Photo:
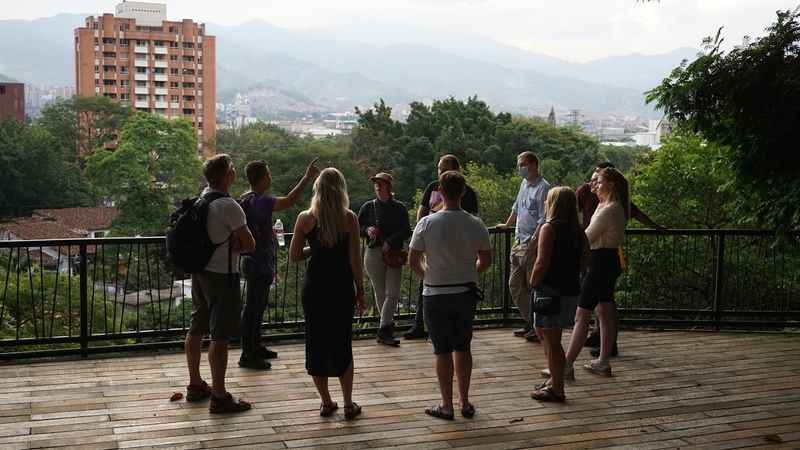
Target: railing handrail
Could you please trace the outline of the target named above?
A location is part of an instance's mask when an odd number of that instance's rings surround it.
[[[31,247],[73,246],[103,244],[157,243],[164,240],[166,236],[136,236],[134,237],[108,237],[86,238],[45,239],[27,240],[0,240],[0,248]],[[775,230],[727,228],[719,229],[681,229],[673,228],[662,230],[647,228],[629,228],[624,232],[631,235],[663,235],[667,236],[680,235],[694,236],[701,235],[715,236],[724,235],[751,236],[778,236]],[[514,232],[514,227],[498,227],[494,226],[488,228],[490,233],[506,233],[510,234]],[[788,236],[800,237],[800,231],[789,231]],[[287,232],[283,234],[288,237],[292,236],[293,232]]]

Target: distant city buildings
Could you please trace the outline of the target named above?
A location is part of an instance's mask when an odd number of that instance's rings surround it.
[[[197,134],[199,151],[206,157],[212,156],[213,150],[206,143],[214,139],[216,132],[216,115],[215,37],[206,35],[205,25],[186,19],[179,21],[167,21],[166,4],[124,1],[116,6],[116,15],[108,13],[86,18],[86,26],[75,29],[76,92],[80,96],[104,96],[130,105],[139,111],[154,113],[167,118],[185,118],[191,122]]]
[[[70,98],[76,94],[75,86],[36,85],[32,84],[25,84],[25,107],[27,115],[34,119],[40,117],[44,107],[60,98],[65,99]]]
[[[8,119],[15,119],[23,124],[26,122],[25,101],[25,89],[24,84],[20,83],[6,82],[0,82],[0,121]]]

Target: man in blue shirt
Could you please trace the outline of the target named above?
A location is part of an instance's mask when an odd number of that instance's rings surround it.
[[[539,159],[532,151],[525,151],[517,156],[517,166],[519,175],[523,178],[510,215],[505,223],[497,226],[502,227],[515,226],[515,241],[511,250],[509,287],[511,296],[525,322],[525,327],[513,331],[515,336],[524,337],[531,341],[535,341],[536,337],[532,324],[529,305],[529,279],[536,252],[536,239],[538,227],[545,222],[544,204],[550,185],[539,173]]]
[[[277,357],[277,353],[261,345],[261,327],[263,315],[275,271],[276,241],[272,228],[273,213],[287,209],[296,203],[306,185],[315,178],[319,171],[315,165],[316,159],[309,164],[303,177],[286,197],[276,197],[268,194],[272,181],[271,173],[265,161],[252,161],[248,163],[245,170],[251,190],[243,194],[239,201],[245,213],[248,227],[256,240],[256,249],[250,253],[243,255],[241,262],[242,270],[247,282],[247,301],[242,311],[241,328],[242,353],[239,362],[240,367],[264,370],[271,369],[271,364],[266,360]]]

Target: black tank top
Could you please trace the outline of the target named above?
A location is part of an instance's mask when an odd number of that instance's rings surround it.
[[[577,296],[580,292],[579,275],[583,241],[580,234],[582,230],[578,227],[563,223],[547,222],[555,229],[555,239],[549,269],[542,283],[555,289],[565,296]]]

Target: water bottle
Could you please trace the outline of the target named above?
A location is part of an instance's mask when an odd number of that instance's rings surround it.
[[[277,240],[279,246],[285,246],[284,231],[284,227],[281,219],[277,219],[273,227],[273,230],[276,236]]]

